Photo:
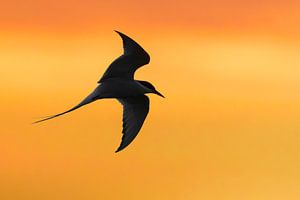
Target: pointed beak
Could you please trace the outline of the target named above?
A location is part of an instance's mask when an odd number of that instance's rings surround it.
[[[164,96],[159,92],[155,90],[154,93],[155,94],[156,94],[164,98],[166,97]]]

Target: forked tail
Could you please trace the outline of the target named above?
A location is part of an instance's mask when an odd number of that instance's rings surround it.
[[[88,96],[80,103],[72,108],[64,112],[51,116],[47,117],[44,119],[39,120],[32,123],[34,124],[49,120],[65,114],[73,111],[81,107],[94,101],[98,99],[95,91]]]

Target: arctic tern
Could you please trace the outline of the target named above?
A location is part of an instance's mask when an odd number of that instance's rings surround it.
[[[150,56],[139,44],[129,37],[118,31],[116,31],[122,39],[124,51],[122,55],[112,62],[107,69],[100,80],[98,82],[98,87],[80,103],[71,109],[35,122],[33,123],[39,123],[65,114],[75,110],[83,106],[100,99],[111,98],[116,98],[123,106],[123,134],[121,143],[116,152],[123,150],[126,147],[132,142],[139,132],[149,111],[149,98],[144,94],[153,93],[158,95],[164,97],[160,92],[158,92],[152,84],[146,81],[134,80],[134,74],[137,69],[144,65],[148,64],[150,61]]]

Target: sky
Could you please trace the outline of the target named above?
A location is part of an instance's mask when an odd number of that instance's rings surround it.
[[[6,1],[0,0],[0,86],[1,90],[0,107],[1,111],[0,144],[0,199],[11,200],[66,200],[126,199],[223,200],[298,200],[300,196],[300,67],[300,12],[300,2],[295,0],[270,0],[262,1],[212,0],[158,1],[132,0],[126,1],[66,0],[56,1],[44,0]],[[61,112],[77,104],[96,87],[97,82],[111,62],[122,53],[121,39],[113,30],[118,30],[132,37],[148,51],[152,62],[136,71],[135,79],[150,81],[166,98],[150,95],[150,111],[142,130],[130,146],[120,153],[114,153],[121,140],[122,106],[115,100],[101,100],[62,117],[37,125],[30,124],[41,117]]]

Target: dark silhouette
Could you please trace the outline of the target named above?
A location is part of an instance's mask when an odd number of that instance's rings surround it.
[[[112,62],[102,77],[98,82],[99,84],[93,92],[89,95],[80,103],[76,106],[66,111],[49,117],[35,122],[33,123],[37,123],[57,117],[75,110],[85,105],[100,99],[107,98],[116,98],[123,106],[123,135],[121,143],[116,152],[120,151],[129,145],[137,135],[140,130],[149,111],[149,98],[144,94],[149,93],[153,93],[158,95],[164,97],[161,93],[159,93],[151,83],[144,81],[134,80],[134,72],[140,67],[149,63],[150,61],[150,56],[139,44],[121,32],[116,31],[121,37],[123,42],[124,54]]]

